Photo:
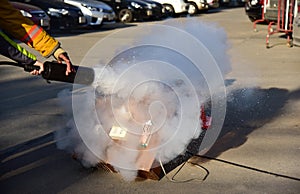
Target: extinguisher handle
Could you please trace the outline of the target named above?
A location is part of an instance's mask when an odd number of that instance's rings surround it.
[[[34,70],[38,70],[41,68],[39,66],[31,65],[24,65],[24,71],[29,72],[30,72]]]

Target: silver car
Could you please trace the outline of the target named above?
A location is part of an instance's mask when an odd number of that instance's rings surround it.
[[[73,5],[81,9],[82,12],[86,18],[87,22],[87,25],[92,26],[100,26],[103,24],[115,23],[116,17],[115,13],[112,8],[108,5],[102,2],[91,0],[64,0],[64,2],[68,4]]]

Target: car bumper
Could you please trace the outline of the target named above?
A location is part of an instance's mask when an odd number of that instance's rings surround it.
[[[135,9],[133,12],[134,16],[133,14],[133,17],[138,20],[142,20],[149,19],[155,16],[154,12],[155,13],[152,9]]]
[[[78,25],[76,21],[71,17],[65,16],[67,17],[51,17],[50,23],[51,29],[61,29],[59,30],[68,29],[72,29],[77,27]]]
[[[116,19],[116,15],[113,13],[104,13],[103,18],[103,24],[108,24],[115,23]]]
[[[149,17],[153,18],[162,18],[164,15],[164,9],[162,7],[158,7],[153,9],[152,10],[152,16]]]
[[[101,25],[103,20],[103,15],[105,15],[101,12],[91,11],[88,14],[84,13],[84,14],[87,20],[87,24],[90,25]]]
[[[48,13],[48,14],[50,17],[50,27],[52,30],[57,29],[61,29],[59,30],[66,29],[74,29],[82,26],[86,26],[86,19],[83,15],[79,14],[78,13],[77,11],[69,10],[69,14],[65,15],[61,14],[54,14]]]
[[[112,22],[114,22],[116,17],[117,16],[113,13],[96,12],[91,12],[91,14],[90,15],[86,15],[88,25],[94,26],[95,25],[99,25],[103,24],[103,22],[107,23]]]

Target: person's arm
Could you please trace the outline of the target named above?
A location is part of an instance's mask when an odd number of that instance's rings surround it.
[[[6,32],[30,46],[41,53],[41,55],[47,58],[52,55],[60,62],[64,61],[67,66],[66,74],[68,75],[71,71],[74,71],[71,61],[66,52],[61,47],[59,42],[48,34],[44,29],[37,25],[33,23],[30,19],[26,18],[6,0],[0,0],[0,27]]]
[[[0,32],[0,54],[5,56],[15,61],[19,64],[23,66],[28,65],[35,65],[40,67],[39,71],[35,70],[30,73],[34,75],[40,74],[43,70],[43,63],[37,60],[36,56],[25,49],[12,40],[5,34],[1,31]]]

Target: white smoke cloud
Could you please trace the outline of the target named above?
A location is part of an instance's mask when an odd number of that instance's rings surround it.
[[[225,32],[218,26],[194,20],[181,23],[167,22],[165,26],[169,26],[172,32],[176,29],[193,38],[195,42],[189,42],[168,31],[161,31],[155,26],[147,27],[142,36],[137,36],[130,49],[120,52],[106,64],[94,66],[95,74],[95,81],[92,86],[80,87],[71,92],[65,91],[61,92],[59,96],[63,104],[72,98],[73,104],[72,111],[68,106],[66,110],[69,119],[66,129],[57,133],[58,147],[75,153],[85,166],[93,166],[100,162],[108,163],[114,166],[115,170],[119,171],[125,180],[134,180],[137,170],[148,170],[154,160],[165,163],[183,153],[188,143],[194,138],[198,137],[201,131],[200,106],[208,100],[211,92],[215,92],[221,87],[220,83],[213,83],[207,84],[207,79],[214,80],[214,77],[219,76],[214,69],[209,53],[211,53],[223,75],[230,71],[230,60],[227,54],[228,45]],[[145,124],[150,119],[152,123],[151,130],[151,137],[149,143],[145,148],[141,146],[141,138]],[[117,126],[127,131],[125,137],[118,140],[112,140],[109,136],[110,131],[113,126]],[[169,41],[177,40],[176,45],[167,47],[151,44],[151,41],[157,42],[158,40]],[[200,55],[202,60],[201,64],[193,64],[193,60],[185,53],[192,53],[196,55]],[[205,45],[208,50],[203,57],[203,51],[198,53],[193,45]],[[182,52],[174,47],[188,44],[192,46]]]

